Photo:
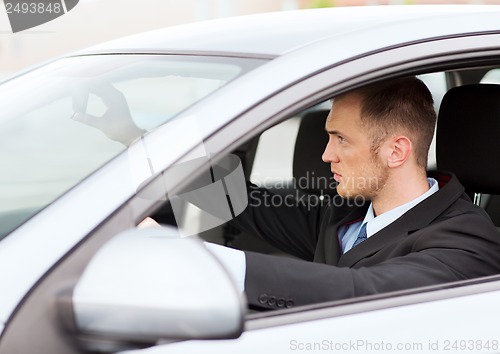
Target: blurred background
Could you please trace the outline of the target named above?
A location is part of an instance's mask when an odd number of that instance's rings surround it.
[[[284,11],[310,8],[344,6],[401,4],[409,5],[418,4],[456,3],[479,4],[500,4],[500,0],[329,0],[135,0],[81,0],[76,7],[65,15],[47,23],[31,29],[13,34],[10,27],[3,0],[0,0],[0,69],[0,76],[4,76],[49,58],[119,37],[139,32],[191,22],[233,16],[274,11]]]

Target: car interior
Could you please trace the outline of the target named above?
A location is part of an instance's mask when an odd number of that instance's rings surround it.
[[[418,75],[428,86],[434,97],[438,120],[435,137],[429,155],[428,170],[440,169],[454,172],[464,185],[471,199],[486,210],[496,226],[500,227],[500,183],[497,178],[495,161],[500,158],[496,144],[496,137],[500,132],[498,117],[500,113],[500,70],[492,66],[463,70],[443,71]],[[314,203],[324,203],[336,199],[335,182],[328,165],[320,159],[328,140],[324,125],[331,104],[328,100],[304,110],[243,143],[232,152],[242,163],[245,179],[283,198],[314,198]],[[247,233],[228,222],[212,228],[201,226],[205,223],[203,214],[196,213],[196,207],[187,205],[194,210],[183,213],[195,218],[199,229],[198,235],[201,239],[237,249],[293,257],[279,250],[278,247]],[[174,215],[171,204],[167,202],[151,216],[159,223],[182,227]],[[193,218],[183,218],[182,223],[193,223]],[[490,163],[485,163],[483,157],[486,151]]]

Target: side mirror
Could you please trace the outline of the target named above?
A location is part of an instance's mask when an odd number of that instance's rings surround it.
[[[148,346],[160,340],[235,338],[242,333],[245,308],[244,296],[239,293],[223,267],[199,240],[191,238],[179,238],[177,229],[171,227],[129,230],[113,238],[98,251],[86,268],[69,299],[60,298],[58,303],[59,311],[66,323],[73,323],[74,329],[90,350],[109,351],[135,346]]]

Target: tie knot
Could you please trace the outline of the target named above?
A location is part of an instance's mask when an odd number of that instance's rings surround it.
[[[352,247],[354,248],[356,246],[362,242],[367,239],[367,233],[366,226],[367,228],[367,223],[364,223],[358,233],[358,235]]]

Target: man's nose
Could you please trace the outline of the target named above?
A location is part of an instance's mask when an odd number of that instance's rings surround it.
[[[328,147],[328,145],[327,145],[322,155],[322,159],[325,163],[329,163],[330,162],[327,155]]]
[[[335,150],[331,141],[331,139],[330,139],[327,144],[324,151],[322,156],[322,160],[326,163],[338,162],[338,158],[336,154]]]

